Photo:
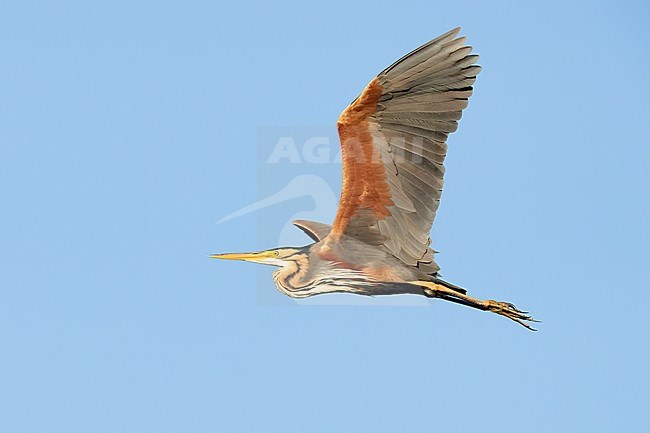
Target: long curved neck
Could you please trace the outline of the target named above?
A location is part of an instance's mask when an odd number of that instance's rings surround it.
[[[282,267],[281,267],[273,273],[273,279],[278,290],[287,295],[293,297],[303,297],[308,295],[306,294],[300,294],[301,290],[308,286],[309,282],[304,281],[304,277],[306,276],[309,264],[308,261],[308,256],[306,253],[300,252],[291,257],[291,259]]]

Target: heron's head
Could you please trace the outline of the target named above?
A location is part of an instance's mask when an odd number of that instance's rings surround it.
[[[259,252],[245,253],[237,253],[219,254],[211,255],[210,258],[226,260],[237,260],[276,266],[280,266],[282,267],[297,261],[300,257],[304,257],[306,254],[306,250],[299,248],[278,248]]]

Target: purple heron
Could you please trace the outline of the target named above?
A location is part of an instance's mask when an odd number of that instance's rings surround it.
[[[370,295],[416,294],[445,300],[502,315],[532,330],[528,322],[535,322],[530,316],[510,303],[469,297],[466,290],[440,278],[429,235],[441,198],[448,135],[456,130],[463,109],[467,107],[480,66],[475,65],[478,58],[465,43],[465,37],[457,37],[460,29],[456,28],[436,38],[401,58],[375,77],[338,118],[337,126],[341,144],[343,167],[342,193],[333,225],[301,220],[293,223],[315,241],[305,247],[281,248],[251,253],[215,254],[211,258],[246,261],[277,266],[273,279],[278,290],[291,297],[300,298],[336,292]]]

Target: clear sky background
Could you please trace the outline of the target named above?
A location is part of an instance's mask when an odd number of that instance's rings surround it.
[[[648,2],[604,2],[328,2],[287,4],[198,2],[13,2],[0,6],[0,431],[8,433],[323,432],[553,432],[647,432],[648,425],[650,268],[650,121]],[[271,247],[258,232],[278,234],[289,215],[263,223],[256,213],[217,225],[218,219],[257,200],[273,175],[259,175],[259,157],[268,148],[259,132],[263,127],[319,127],[334,135],[337,115],[379,71],[410,50],[459,24],[481,58],[482,72],[458,132],[450,138],[446,190],[433,234],[444,276],[482,297],[511,300],[544,321],[534,334],[502,318],[444,302],[432,302],[430,306],[306,305],[260,301],[259,292],[279,300],[267,268],[208,260],[209,253]],[[332,164],[322,174],[335,190],[340,186],[340,167]],[[288,205],[293,213],[303,205],[299,200]],[[286,205],[271,210],[282,216]]]

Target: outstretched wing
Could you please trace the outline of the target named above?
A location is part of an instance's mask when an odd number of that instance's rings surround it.
[[[372,80],[357,99],[341,113],[337,124],[342,148],[343,168],[342,194],[331,235],[334,239],[343,235],[355,237],[373,245],[383,245],[396,257],[406,264],[414,266],[430,263],[427,269],[436,271],[429,235],[438,207],[441,195],[448,134],[454,132],[473,90],[472,86],[481,67],[473,64],[478,60],[478,55],[470,55],[471,47],[465,45],[465,37],[457,38],[460,27],[438,37],[400,59]]]

